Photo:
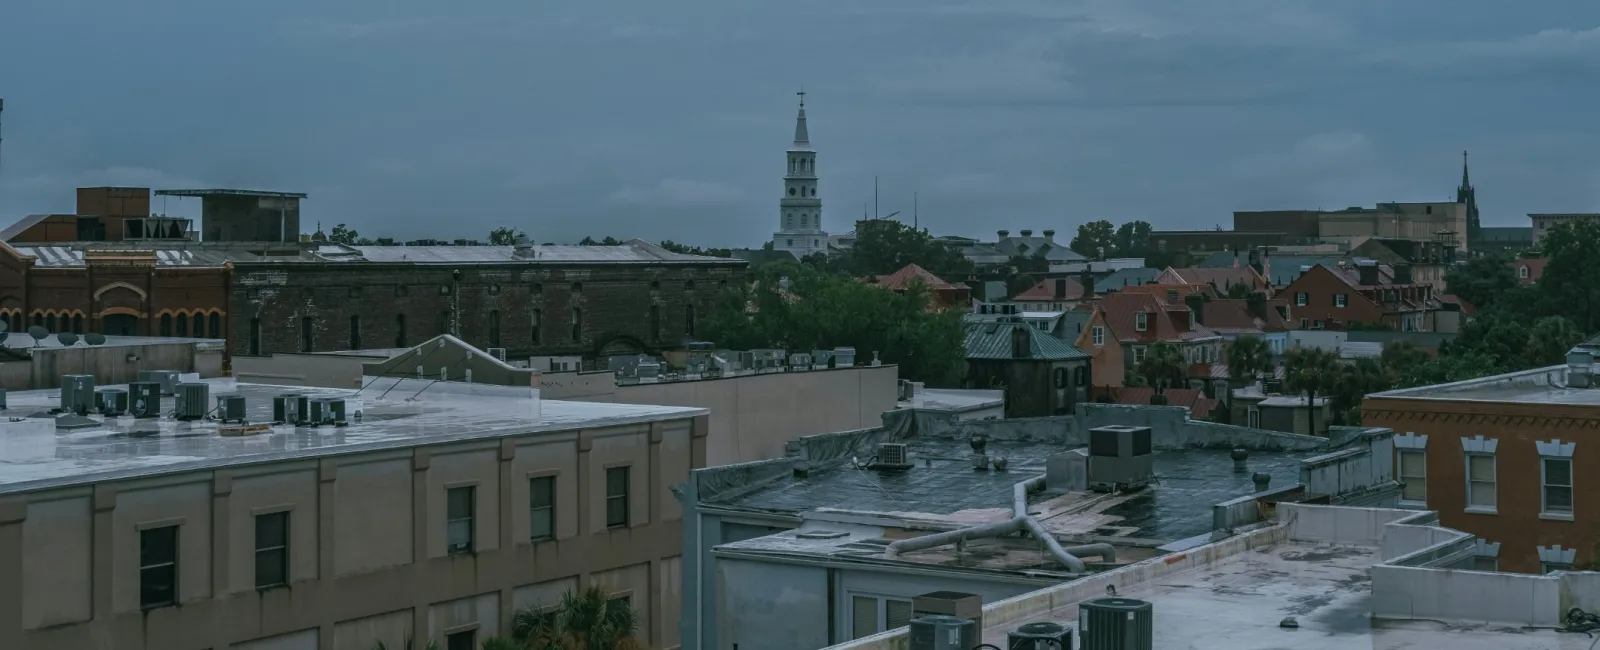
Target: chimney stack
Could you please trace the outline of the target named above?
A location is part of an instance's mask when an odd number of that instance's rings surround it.
[[[1247,295],[1246,301],[1248,311],[1257,318],[1266,319],[1266,293],[1259,291],[1253,291]]]
[[[1079,275],[1080,283],[1083,293],[1082,298],[1086,300],[1093,298],[1095,294],[1095,281],[1093,276],[1087,268]]]
[[[1029,334],[1025,325],[1012,325],[1011,333],[1012,357],[1018,359],[1030,358],[1030,343]]]
[[[1006,239],[1009,235],[1009,231],[1003,229],[997,231],[999,239]]]
[[[1053,238],[1056,232],[1055,230],[1050,230],[1049,229],[1042,231],[1043,237],[1048,241],[1053,242]]]
[[[1030,229],[1024,229],[1019,232],[1022,237],[1031,237],[1033,231]]]

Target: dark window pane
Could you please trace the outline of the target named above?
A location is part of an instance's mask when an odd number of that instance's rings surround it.
[[[612,496],[625,495],[628,487],[628,472],[629,468],[625,467],[613,468],[607,470],[607,495]]]
[[[287,511],[256,516],[256,546],[257,550],[287,546]]]
[[[1544,459],[1545,481],[1546,485],[1567,486],[1572,485],[1571,476],[1571,462],[1566,459]]]
[[[145,530],[141,532],[141,566],[147,566],[164,563],[171,563],[176,560],[177,526],[164,527]]]
[[[449,489],[448,494],[448,518],[455,519],[473,516],[473,487],[468,487]]]
[[[170,565],[140,569],[140,598],[141,608],[157,607],[174,604],[175,600],[176,565]]]
[[[475,635],[476,631],[466,631],[448,635],[446,641],[446,650],[477,650]]]
[[[255,561],[255,567],[256,587],[262,588],[287,584],[287,551],[281,548],[275,550],[257,551]]]
[[[530,499],[532,507],[549,507],[554,505],[554,477],[539,477],[531,480],[530,491]]]

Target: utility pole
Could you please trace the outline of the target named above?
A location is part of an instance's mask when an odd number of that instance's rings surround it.
[[[873,217],[875,220],[879,218],[879,202],[878,179],[876,175],[874,179]]]
[[[914,226],[914,230],[920,230],[920,225],[918,207],[918,193],[914,192],[913,198],[914,198],[913,212]]]

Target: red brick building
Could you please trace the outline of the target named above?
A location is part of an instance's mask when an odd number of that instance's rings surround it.
[[[1312,265],[1293,282],[1278,292],[1277,297],[1288,301],[1298,329],[1347,329],[1352,322],[1373,325],[1384,324],[1397,331],[1436,331],[1435,315],[1442,307],[1430,283],[1414,281],[1407,265],[1381,266],[1369,261],[1336,269],[1323,265]]]
[[[1567,367],[1552,367],[1445,385],[1391,391],[1367,396],[1363,404],[1362,425],[1393,428],[1397,470],[1405,506],[1437,510],[1443,526],[1470,532],[1486,542],[1479,547],[1479,567],[1530,573],[1584,565],[1600,559],[1594,553],[1600,538],[1600,392],[1600,388],[1577,388]]]

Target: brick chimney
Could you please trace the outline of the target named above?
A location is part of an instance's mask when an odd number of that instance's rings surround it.
[[[1053,238],[1057,231],[1048,229],[1041,232],[1043,236],[1047,241],[1053,242]]]
[[[1022,324],[1012,325],[1011,332],[1011,336],[1012,358],[1030,358],[1030,340],[1027,325]]]
[[[1087,268],[1079,275],[1079,281],[1083,291],[1083,298],[1086,299],[1092,298],[1095,294],[1095,279]]]

